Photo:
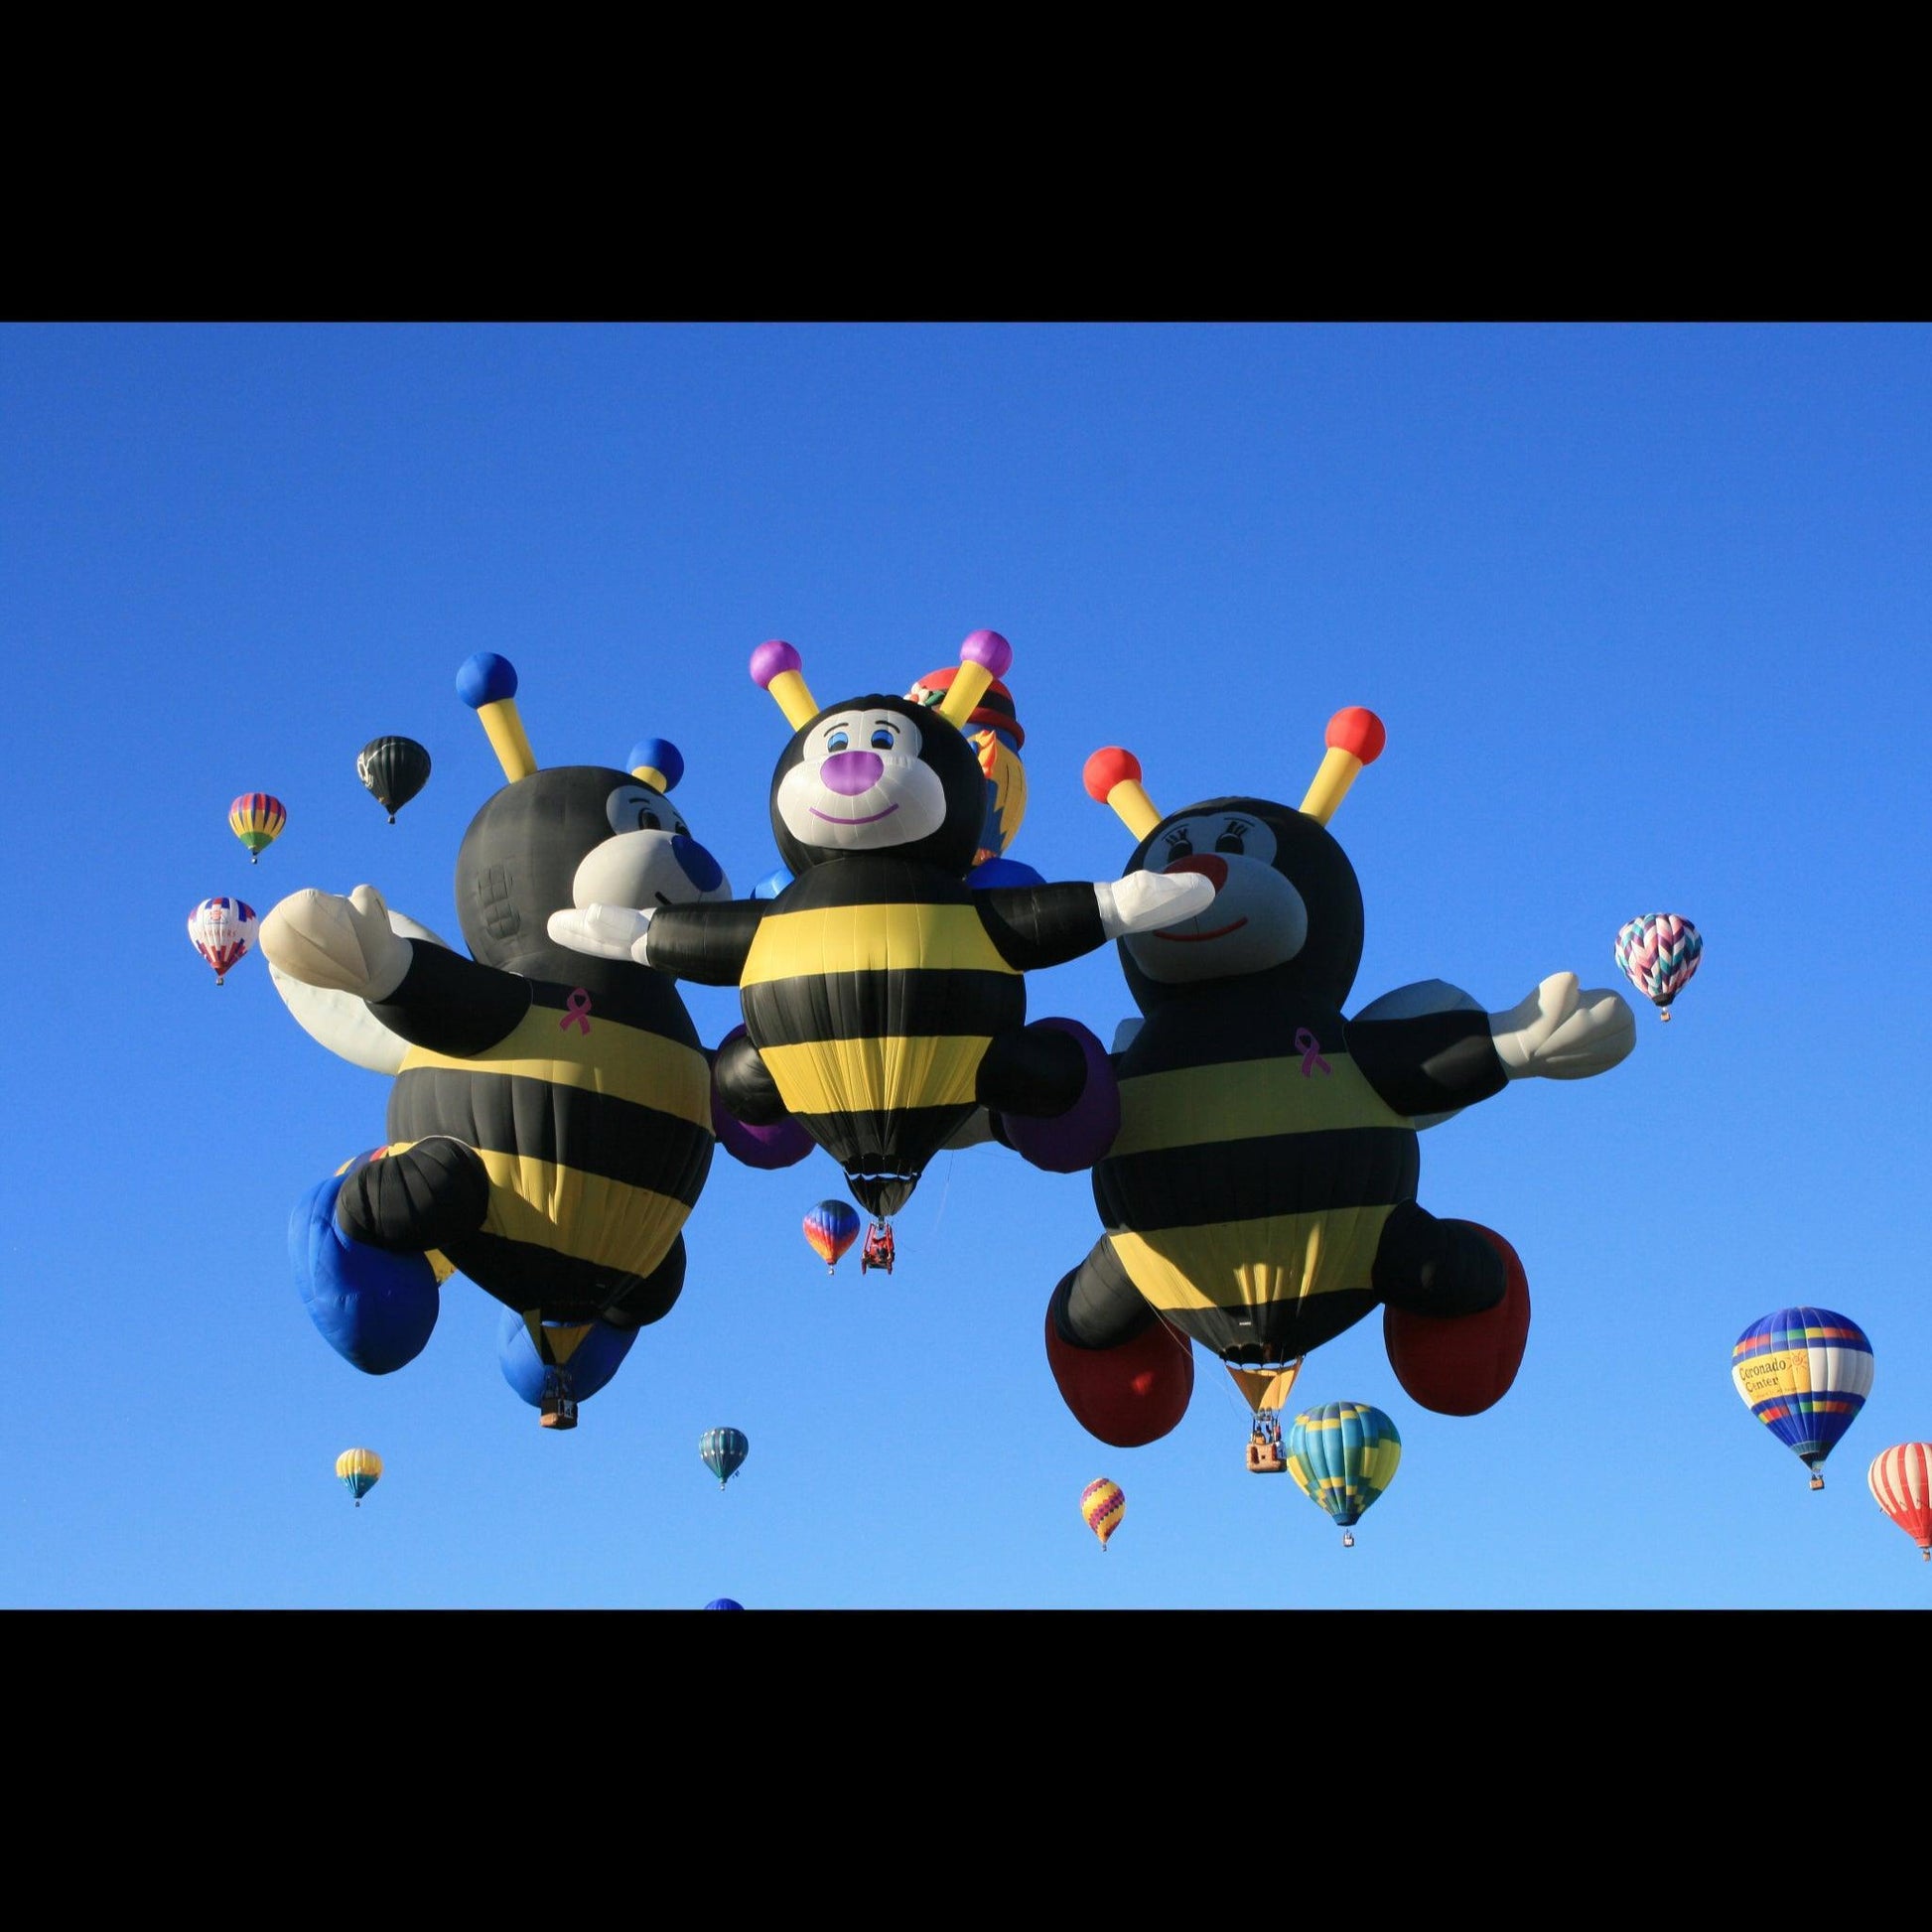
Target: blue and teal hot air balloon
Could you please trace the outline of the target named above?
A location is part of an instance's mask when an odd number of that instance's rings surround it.
[[[1872,1384],[1874,1363],[1869,1339],[1854,1320],[1835,1311],[1806,1305],[1777,1310],[1749,1325],[1733,1345],[1731,1379],[1740,1397],[1758,1419],[1808,1466],[1813,1491],[1825,1487],[1821,1466],[1860,1413]]]
[[[719,1597],[708,1602],[704,1607],[709,1610],[743,1610],[744,1606],[740,1601],[727,1597]]]
[[[749,1442],[744,1433],[735,1428],[726,1427],[707,1430],[701,1438],[700,1452],[705,1465],[718,1477],[721,1489],[725,1487],[749,1454]]]
[[[1395,1425],[1386,1414],[1367,1404],[1343,1400],[1304,1412],[1297,1417],[1285,1443],[1289,1471],[1302,1490],[1344,1529],[1343,1546],[1353,1546],[1352,1528],[1389,1485],[1401,1457],[1401,1441]]]

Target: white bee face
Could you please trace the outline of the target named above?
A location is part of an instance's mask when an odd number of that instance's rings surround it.
[[[836,710],[812,728],[800,760],[781,777],[774,800],[779,818],[792,837],[808,847],[857,851],[885,849],[917,842],[937,830],[946,820],[947,802],[940,774],[920,761],[921,729],[907,712],[896,709]]]
[[[664,795],[643,783],[619,786],[608,795],[605,809],[614,834],[594,847],[579,864],[573,880],[573,902],[578,908],[598,903],[649,909],[665,905],[731,898],[731,888],[722,868],[709,852],[690,837],[685,821]]]
[[[1308,940],[1308,907],[1292,883],[1273,867],[1278,841],[1266,822],[1239,812],[1188,816],[1162,831],[1148,851],[1142,869],[1159,872],[1199,871],[1214,881],[1217,894],[1203,913],[1152,932],[1131,935],[1123,941],[1139,970],[1157,982],[1175,984],[1256,972],[1294,959]]]

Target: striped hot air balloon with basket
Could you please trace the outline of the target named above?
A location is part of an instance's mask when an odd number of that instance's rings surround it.
[[[1749,1325],[1733,1344],[1731,1374],[1736,1392],[1757,1419],[1807,1465],[1813,1491],[1824,1488],[1823,1464],[1860,1413],[1872,1385],[1874,1361],[1870,1342],[1860,1326],[1839,1311],[1807,1306],[1794,1306],[1773,1311]]]
[[[1914,1540],[1925,1561],[1932,1562],[1932,1443],[1914,1442],[1892,1446],[1874,1458],[1867,1471],[1868,1487],[1882,1510],[1906,1534]]]

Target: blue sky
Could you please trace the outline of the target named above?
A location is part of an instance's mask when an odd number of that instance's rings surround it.
[[[9,1608],[695,1608],[726,1594],[754,1609],[1881,1610],[1926,1606],[1932,1572],[1864,1488],[1873,1454],[1932,1433],[1925,1110],[1932,330],[1908,325],[32,325],[0,329],[0,584],[15,734],[3,774],[17,947],[4,1318],[14,1361],[0,1599]],[[1353,1006],[1408,980],[1446,978],[1499,1011],[1559,968],[1613,986],[1612,939],[1633,913],[1679,910],[1706,934],[1706,961],[1666,1027],[1636,994],[1637,1050],[1597,1080],[1520,1083],[1422,1138],[1422,1204],[1501,1230],[1525,1260],[1535,1318],[1516,1386],[1482,1417],[1432,1416],[1402,1393],[1373,1317],[1308,1358],[1297,1398],[1374,1402],[1399,1424],[1404,1461],[1350,1548],[1295,1487],[1244,1472],[1245,1406],[1211,1360],[1174,1434],[1125,1452],[1088,1438],[1059,1401],[1040,1340],[1047,1296],[1098,1232],[1089,1186],[985,1147],[938,1158],[900,1217],[895,1277],[825,1276],[798,1224],[841,1180],[827,1155],[774,1174],[719,1159],[688,1225],[688,1287],[567,1436],[542,1431],[496,1366],[497,1303],[456,1279],[425,1353],[393,1376],[363,1377],[330,1350],[300,1305],[284,1242],[297,1195],[382,1136],[385,1079],[332,1058],[289,1018],[257,954],[217,988],[184,932],[198,899],[376,884],[392,906],[453,937],[455,850],[501,773],[454,679],[472,651],[506,655],[540,761],[619,763],[639,737],[671,738],[687,761],[676,802],[743,892],[774,866],[766,784],[788,729],[745,668],[759,641],[788,637],[819,697],[905,686],[985,625],[1011,639],[1031,801],[1012,853],[1054,880],[1114,878],[1133,841],[1079,781],[1093,749],[1129,746],[1161,809],[1236,790],[1300,801],[1336,708],[1373,707],[1389,741],[1335,817],[1368,909]],[[1873,1340],[1875,1386],[1816,1491],[1730,1386],[1729,1347],[1753,1318],[1798,1301],[1850,1314]],[[1106,1038],[1132,1007],[1112,948],[1031,980],[1029,1013],[1073,1015]],[[354,752],[385,731],[428,745],[435,772],[393,827],[355,780]],[[289,828],[254,867],[225,823],[229,798],[255,788],[287,802]],[[1126,1520],[1104,1553],[1078,1516],[1079,1491],[1103,1473],[1127,1490]],[[723,1492],[698,1460],[701,1433],[726,1424],[751,1438],[747,1465]],[[377,1449],[387,1472],[358,1510],[332,1474],[346,1446]],[[708,1042],[736,1022],[733,995],[684,989]]]

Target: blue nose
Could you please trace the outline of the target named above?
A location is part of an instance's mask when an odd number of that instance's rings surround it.
[[[684,875],[699,892],[708,892],[716,888],[723,878],[722,868],[707,850],[692,839],[680,834],[672,838],[672,853]]]

